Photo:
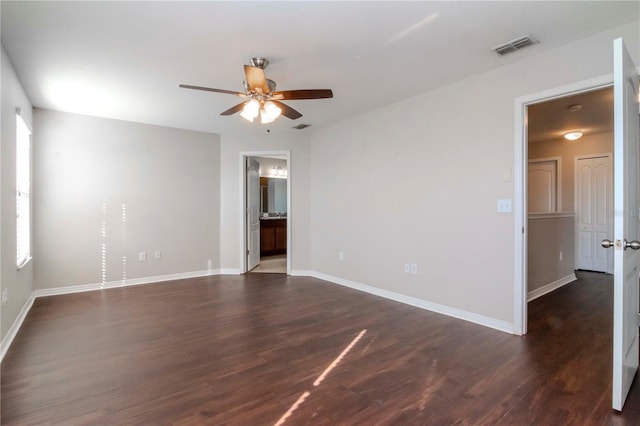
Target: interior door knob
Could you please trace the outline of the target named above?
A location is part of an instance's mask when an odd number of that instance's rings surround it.
[[[630,248],[634,250],[639,250],[640,248],[640,241],[635,240],[633,241],[627,241],[625,238],[623,245],[624,250]],[[601,241],[601,243],[602,247],[607,248],[609,248],[614,247],[615,243],[613,241],[606,239],[605,239]]]
[[[640,242],[636,240],[630,242],[626,240],[624,240],[624,249],[630,248],[634,250],[636,250],[640,249]]]
[[[605,239],[601,241],[601,243],[602,247],[606,248],[610,248],[614,246],[614,242],[610,240],[606,239]]]

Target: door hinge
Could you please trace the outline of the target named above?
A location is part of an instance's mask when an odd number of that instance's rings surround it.
[[[246,254],[249,255],[250,254],[250,250],[247,250]]]

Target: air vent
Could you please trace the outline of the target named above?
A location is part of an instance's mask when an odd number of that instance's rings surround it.
[[[310,124],[300,124],[298,125],[293,127],[294,129],[301,130],[311,126]]]
[[[533,39],[530,35],[528,35],[515,39],[491,49],[500,55],[504,55],[509,53],[514,52],[523,48],[537,43],[537,40]]]

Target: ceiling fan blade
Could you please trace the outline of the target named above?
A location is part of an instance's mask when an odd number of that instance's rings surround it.
[[[272,100],[271,103],[272,102],[278,106],[281,110],[281,114],[286,117],[293,120],[300,118],[302,115],[301,113],[285,104],[276,100]]]
[[[242,110],[246,102],[242,102],[242,103],[236,105],[221,113],[220,115],[221,115],[225,116],[234,114]]]
[[[179,87],[183,88],[199,90],[214,92],[219,93],[231,94],[236,95],[242,97],[246,97],[246,94],[241,92],[232,91],[228,90],[211,88],[207,87],[196,86],[190,85],[180,84]]]
[[[304,89],[302,90],[295,90],[281,91],[275,92],[273,96],[277,99],[288,100],[296,100],[315,99],[332,98],[333,96],[332,90],[328,89]]]
[[[256,67],[248,65],[244,65],[244,69],[247,83],[252,91],[257,89],[261,89],[262,93],[268,93],[269,89],[265,75],[263,69]]]

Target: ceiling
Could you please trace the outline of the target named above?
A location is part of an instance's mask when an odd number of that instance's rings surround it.
[[[613,88],[609,87],[576,95],[561,98],[537,104],[528,107],[528,139],[529,143],[562,139],[565,133],[577,130],[582,131],[585,135],[609,132],[613,132],[614,115],[613,96]],[[572,111],[568,108],[576,105],[580,106],[578,111]]]
[[[239,102],[231,95],[180,89],[179,83],[242,91],[243,67],[254,56],[266,56],[271,62],[265,73],[282,90],[326,88],[334,90],[334,99],[291,101],[287,103],[305,115],[294,122],[282,117],[268,127],[276,131],[296,132],[292,126],[302,123],[318,126],[348,118],[475,74],[481,73],[639,18],[640,2],[579,1],[571,2],[306,2],[53,2],[1,1],[1,40],[34,106],[77,113],[223,134],[252,126],[238,115],[223,118],[218,114]],[[502,57],[491,51],[492,47],[529,33],[541,43]]]

